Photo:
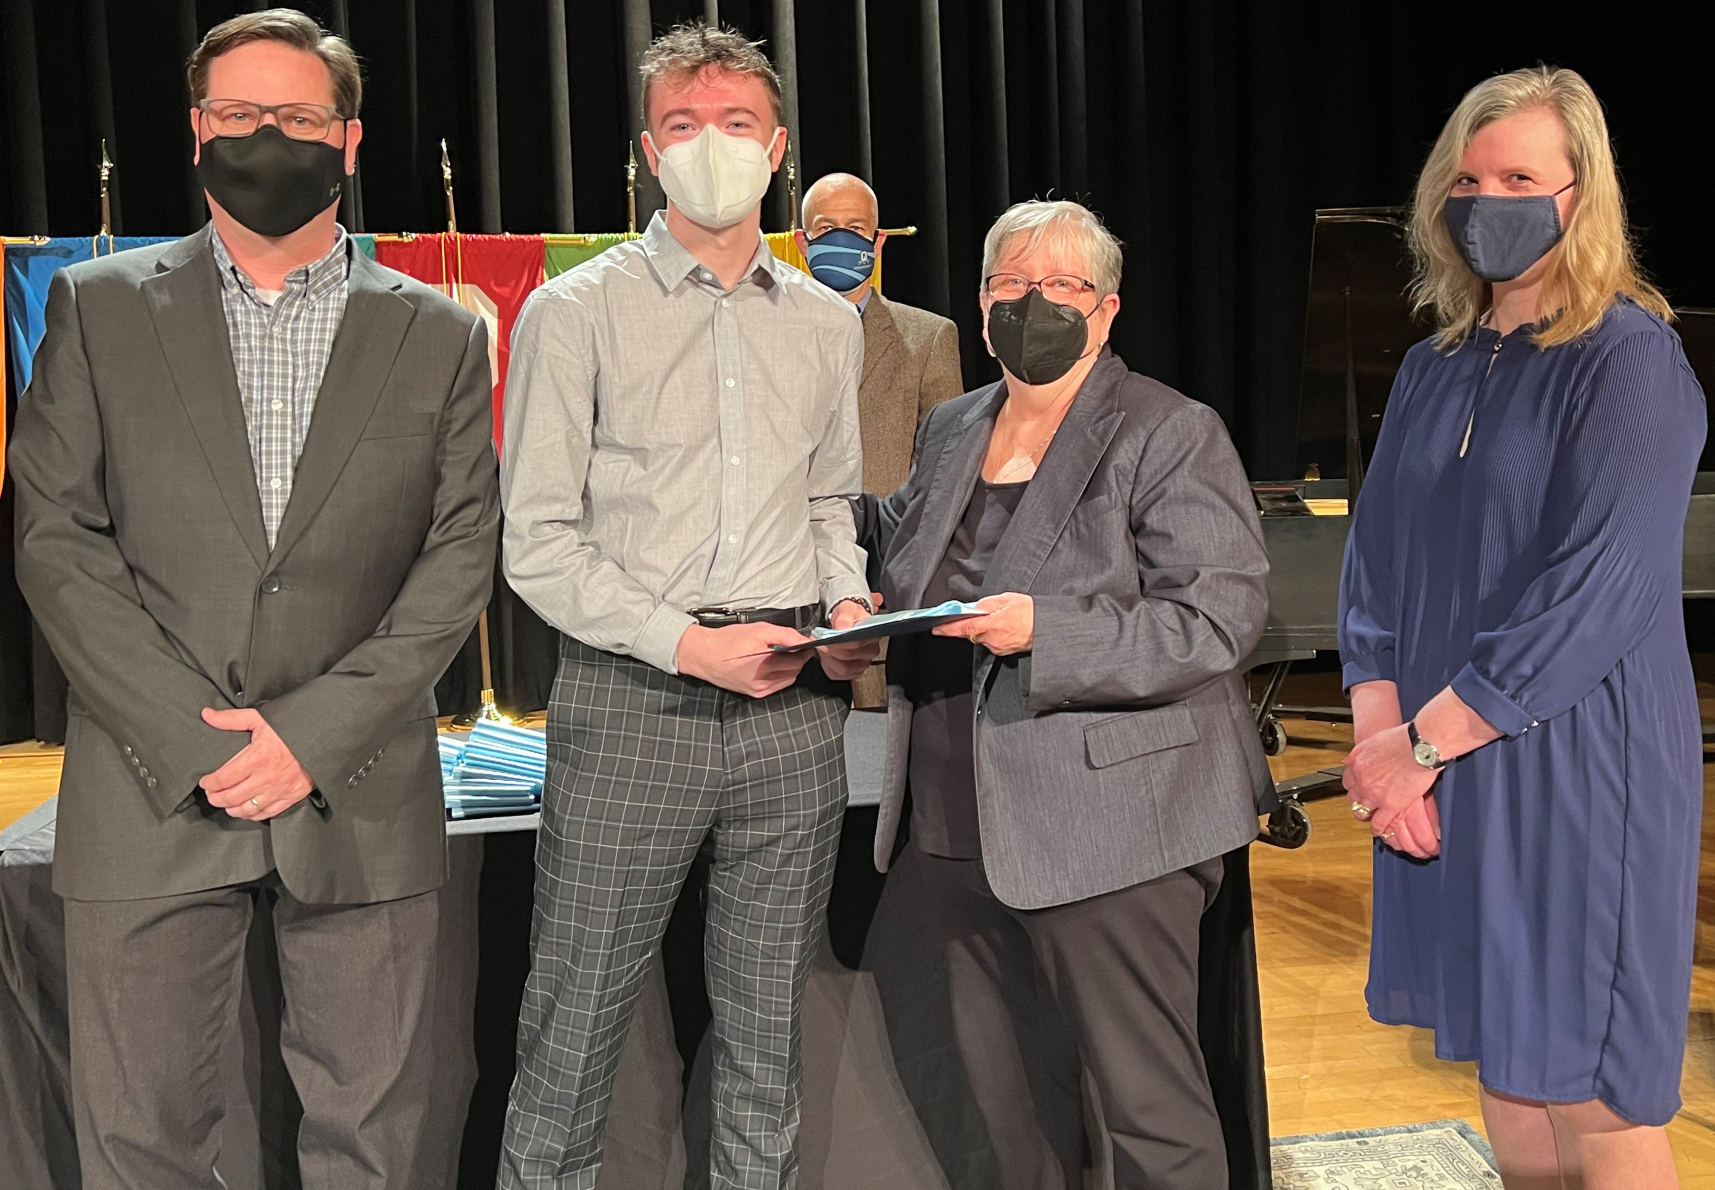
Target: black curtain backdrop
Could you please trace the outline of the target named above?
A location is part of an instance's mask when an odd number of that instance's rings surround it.
[[[1292,471],[1312,211],[1405,202],[1420,161],[1461,92],[1490,73],[1543,61],[1580,69],[1605,101],[1646,266],[1679,305],[1715,306],[1715,247],[1701,215],[1715,189],[1715,160],[1696,139],[1715,119],[1700,41],[1689,34],[1700,5],[1656,6],[1648,22],[1560,20],[1542,8],[1491,5],[1479,14],[1419,1],[1286,3],[1185,0],[305,0],[304,10],[350,38],[367,64],[361,175],[344,214],[354,231],[439,230],[444,224],[438,142],[449,144],[463,229],[523,232],[620,230],[626,223],[625,161],[639,121],[632,63],[649,35],[676,21],[717,11],[723,21],[767,42],[797,91],[787,105],[801,187],[833,169],[866,174],[881,195],[883,223],[921,229],[888,245],[884,280],[889,296],[947,314],[960,323],[966,382],[974,387],[999,376],[982,343],[975,302],[983,234],[1006,204],[1031,196],[1072,196],[1100,211],[1127,245],[1122,309],[1112,342],[1129,363],[1219,410],[1253,476],[1278,479]],[[114,230],[130,234],[184,234],[205,218],[192,172],[183,62],[202,32],[257,0],[0,0],[0,234],[90,235],[99,223],[96,171],[103,137],[114,160]],[[16,679],[30,643],[11,581],[9,539],[0,550],[0,739],[27,734],[27,689]],[[769,230],[788,225],[784,169],[764,207]],[[637,187],[640,222],[662,201],[644,168]],[[455,696],[450,707],[474,698],[474,641]],[[497,641],[497,686],[518,657]]]
[[[1542,61],[1579,68],[1605,100],[1647,266],[1680,305],[1715,305],[1715,246],[1698,215],[1715,189],[1715,159],[1685,138],[1715,121],[1715,103],[1689,22],[1699,6],[1661,6],[1649,22],[1561,21],[1529,6],[1489,6],[1478,20],[1427,2],[1240,3],[1235,0],[555,0],[305,0],[304,11],[348,33],[367,64],[360,221],[366,231],[435,230],[443,225],[438,141],[449,142],[464,228],[518,231],[610,230],[626,225],[625,161],[635,115],[628,38],[716,8],[724,22],[795,51],[800,186],[833,169],[867,173],[882,197],[884,223],[921,228],[887,250],[888,293],[958,320],[970,385],[998,374],[981,343],[975,308],[982,234],[1005,204],[1031,196],[1073,196],[1101,212],[1127,244],[1127,275],[1114,346],[1132,364],[1220,410],[1254,475],[1291,470],[1312,210],[1405,201],[1420,160],[1461,91],[1492,72]],[[0,62],[5,70],[0,233],[84,235],[98,225],[96,170],[103,135],[117,164],[115,214],[126,234],[186,233],[203,218],[191,177],[182,63],[198,34],[256,0],[0,0]],[[571,153],[556,169],[555,30],[563,23]],[[766,207],[770,229],[787,225],[783,177]],[[658,190],[640,186],[640,218],[659,201]]]

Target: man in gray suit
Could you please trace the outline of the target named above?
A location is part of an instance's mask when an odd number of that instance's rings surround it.
[[[277,11],[241,16],[211,31],[189,63],[198,167],[213,225],[170,246],[131,251],[65,270],[54,279],[33,383],[22,401],[10,460],[18,491],[17,577],[72,684],[53,885],[65,900],[75,1120],[85,1190],[217,1188],[224,1099],[215,1072],[235,1035],[245,937],[258,900],[272,903],[285,1001],[281,1048],[305,1110],[298,1148],[305,1179],[340,1188],[425,1185],[413,1161],[430,1089],[426,1031],[445,847],[432,685],[465,639],[490,591],[498,522],[487,339],[482,323],[433,291],[369,262],[335,221],[338,196],[356,158],[360,80],[352,50],[298,13]]]
[[[964,392],[956,324],[941,315],[883,297],[876,283],[887,233],[879,228],[879,202],[870,185],[852,174],[836,173],[823,176],[807,190],[803,202],[804,229],[797,238],[814,276],[859,308],[864,330],[864,364],[858,395],[864,490],[884,497],[897,489],[910,475],[916,429],[935,406]],[[856,709],[879,710],[886,707],[884,648],[881,659],[853,683],[853,704]]]

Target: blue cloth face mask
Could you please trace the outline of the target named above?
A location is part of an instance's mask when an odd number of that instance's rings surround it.
[[[806,254],[811,274],[816,280],[843,295],[850,295],[872,278],[876,260],[875,241],[849,229],[833,228],[808,241]]]
[[[1450,197],[1444,205],[1444,221],[1455,245],[1475,275],[1486,283],[1508,282],[1522,275],[1559,242],[1563,234],[1556,197],[1577,183],[1573,182],[1554,194],[1521,196],[1473,195]]]

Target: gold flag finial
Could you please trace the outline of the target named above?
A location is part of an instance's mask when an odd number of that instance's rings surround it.
[[[637,231],[636,192],[637,167],[634,146],[628,142],[627,189],[629,229],[631,234],[635,235]]]
[[[797,231],[799,227],[799,195],[795,159],[795,146],[788,134],[786,163],[787,169],[789,207],[789,231]]]
[[[99,170],[101,219],[100,235],[111,238],[112,234],[111,201],[109,184],[111,174],[115,166],[108,153],[106,141],[103,137],[101,142],[101,161]]]
[[[441,170],[447,210],[447,229],[449,233],[457,233],[456,209],[453,186],[453,175],[446,141],[443,137],[440,142],[441,156]]]

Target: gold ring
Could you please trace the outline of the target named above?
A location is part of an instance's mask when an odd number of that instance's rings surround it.
[[[261,806],[257,798],[253,796],[249,800],[251,805],[255,808],[259,810]]]
[[[1353,814],[1361,819],[1367,819],[1374,813],[1373,809],[1355,801],[1353,801],[1350,807]]]
[[[1391,830],[1385,833],[1380,837],[1384,840],[1390,839],[1395,836],[1395,831]]]

